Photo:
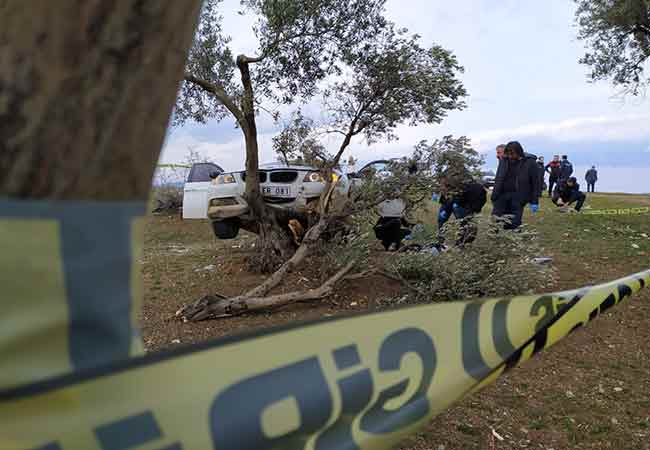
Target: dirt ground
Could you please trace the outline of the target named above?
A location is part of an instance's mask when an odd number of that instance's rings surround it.
[[[400,448],[404,450],[519,449],[595,449],[650,450],[650,349],[646,344],[650,339],[650,291],[646,290],[547,351],[504,376],[496,383],[437,417],[420,433],[404,442]],[[374,308],[378,299],[397,296],[402,290],[401,285],[381,277],[373,277],[362,282],[350,281],[342,283],[334,296],[316,303],[294,305],[270,312],[217,321],[181,323],[171,318],[178,308],[203,296],[217,292],[226,295],[236,295],[258,284],[263,277],[246,271],[245,258],[255,250],[253,237],[245,234],[232,241],[216,241],[205,221],[182,221],[176,216],[152,216],[148,218],[142,269],[144,277],[145,300],[141,321],[146,349],[151,352],[272,326]],[[541,233],[544,245],[544,256],[553,256],[557,275],[553,290],[570,288],[612,280],[650,267],[650,215],[622,216],[596,216],[559,213],[545,198],[540,215],[526,217],[527,222]],[[588,205],[593,209],[650,205],[650,196],[611,195],[597,194],[589,197]],[[292,274],[291,286],[317,286],[324,275],[321,267],[308,266],[301,272]]]

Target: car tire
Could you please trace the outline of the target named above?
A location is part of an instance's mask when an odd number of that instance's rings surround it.
[[[213,232],[218,239],[233,239],[237,237],[240,229],[240,224],[238,219],[228,219],[221,221],[212,221]]]

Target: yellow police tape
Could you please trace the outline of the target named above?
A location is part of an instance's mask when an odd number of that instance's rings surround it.
[[[122,450],[140,448],[161,450],[216,449],[387,449],[455,402],[492,381],[508,369],[548,347],[650,283],[650,270],[603,285],[554,294],[462,303],[435,304],[293,326],[282,330],[266,331],[253,336],[227,339],[168,353],[136,358],[101,369],[94,369],[0,392],[0,448],[4,450]]]
[[[583,213],[587,215],[627,215],[646,214],[650,213],[650,207],[637,207],[633,208],[618,208],[595,210],[583,210]]]

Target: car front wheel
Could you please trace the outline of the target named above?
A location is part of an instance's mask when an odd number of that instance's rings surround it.
[[[237,237],[240,229],[240,224],[238,219],[228,219],[220,221],[212,221],[213,232],[218,239],[233,239]]]

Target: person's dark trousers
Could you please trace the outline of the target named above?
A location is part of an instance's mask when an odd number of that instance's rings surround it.
[[[586,195],[582,192],[574,192],[571,196],[568,203],[569,204],[576,202],[575,210],[579,212],[582,208],[586,200]]]
[[[554,185],[558,182],[558,178],[556,177],[549,177],[549,181],[548,186],[549,197],[552,196]]]
[[[595,182],[593,183],[587,183],[588,191],[589,192],[595,192]]]
[[[516,229],[521,226],[524,206],[516,193],[503,193],[493,204],[493,215],[500,218],[509,219],[504,225],[504,229]]]
[[[380,217],[374,228],[376,237],[381,241],[384,248],[388,251],[390,247],[394,242],[398,250],[401,246],[401,241],[404,236],[401,225],[401,222],[399,218],[389,217]]]
[[[475,241],[478,231],[476,226],[472,220],[473,216],[470,211],[462,207],[459,206],[453,209],[453,213],[455,217],[459,222],[459,234],[456,242],[456,246],[462,247],[463,245],[471,243]]]

